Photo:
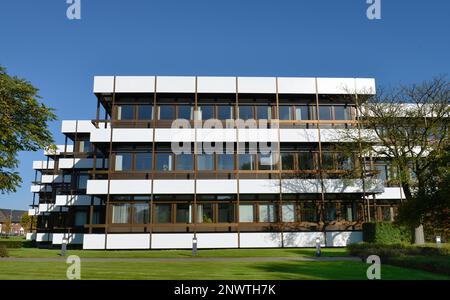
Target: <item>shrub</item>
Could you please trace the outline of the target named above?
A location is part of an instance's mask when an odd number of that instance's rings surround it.
[[[362,229],[363,233],[363,242],[373,243],[392,244],[407,243],[411,243],[412,239],[412,234],[411,230],[401,226],[396,225],[390,222],[378,222],[374,223],[363,223]]]
[[[418,269],[441,274],[450,275],[450,261],[447,257],[441,256],[431,256],[433,257],[425,256],[407,256],[405,257],[393,257],[388,259],[388,263],[392,265],[403,267]]]
[[[33,241],[19,240],[3,239],[5,240],[0,240],[0,246],[4,246],[7,248],[28,248],[33,247],[34,243]]]
[[[439,248],[428,246],[419,246],[404,244],[392,244],[370,243],[355,243],[347,246],[347,250],[350,255],[356,256],[360,257],[364,259],[371,255],[378,255],[383,261],[392,257],[413,256],[449,256],[449,247],[445,247]]]
[[[0,257],[8,257],[9,255],[8,256],[8,251],[5,245],[0,245]]]

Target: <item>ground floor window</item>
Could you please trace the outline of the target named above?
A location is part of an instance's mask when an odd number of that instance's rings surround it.
[[[150,209],[148,204],[142,203],[144,204],[135,204],[133,205],[134,217],[134,223],[137,224],[145,224],[149,223]]]
[[[191,209],[191,205],[187,204],[177,204],[176,207],[176,222],[179,223],[191,223],[191,214],[192,216]]]
[[[214,218],[213,209],[213,204],[198,204],[197,207],[197,223],[213,223]]]
[[[234,208],[233,204],[229,203],[221,203],[219,204],[218,205],[218,222],[221,223],[233,223],[234,221]]]
[[[171,223],[171,215],[172,209],[171,204],[156,204],[155,207],[155,223]]]

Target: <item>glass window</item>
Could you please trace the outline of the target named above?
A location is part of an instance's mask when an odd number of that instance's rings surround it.
[[[121,105],[117,107],[117,120],[133,120],[134,118],[134,106],[132,105]]]
[[[133,205],[134,213],[134,223],[137,224],[145,224],[149,223],[149,219],[150,211],[149,205],[144,203],[138,203],[140,204],[135,204]]]
[[[193,155],[191,154],[178,154],[180,155],[176,155],[176,170],[193,170]]]
[[[251,154],[239,154],[239,169],[242,170],[255,170],[255,155]]]
[[[243,204],[239,205],[239,222],[243,222],[241,223],[248,222],[254,222],[254,218],[253,205],[251,204]]]
[[[233,114],[233,107],[231,106],[227,106],[221,105],[217,107],[218,111],[218,119],[221,120],[234,119]]]
[[[78,177],[77,188],[80,189],[86,189],[87,187],[87,183],[89,179],[89,175],[87,174],[79,174]]]
[[[141,170],[139,171],[147,170],[151,170],[152,168],[152,153],[136,153],[136,170]]]
[[[91,149],[91,145],[90,141],[79,141],[79,152],[90,152]]]
[[[75,214],[74,226],[84,226],[87,222],[87,212],[85,211],[77,211]]]
[[[173,169],[173,157],[171,153],[157,153],[156,156],[156,166],[157,170],[162,171],[172,171]]]
[[[342,153],[336,153],[336,155],[337,169],[342,170],[351,170],[352,168],[352,158]]]
[[[152,106],[150,105],[139,105],[138,108],[138,120],[151,120],[152,118]]]
[[[299,160],[299,169],[302,170],[313,170],[314,168],[313,154],[310,152],[301,152],[298,154]]]
[[[197,162],[198,170],[214,170],[214,158],[213,154],[201,154],[197,156]]]
[[[345,204],[347,203],[342,203],[341,206],[341,218],[344,220],[349,221],[353,221],[353,212],[352,205],[351,203]]]
[[[295,109],[295,120],[307,120],[309,119],[308,112],[308,106],[296,106]]]
[[[229,203],[221,203],[219,204],[218,205],[218,222],[221,223],[230,223],[234,222],[234,208],[233,204]]]
[[[292,153],[281,153],[282,166],[282,170],[294,170],[294,154]]]
[[[271,106],[267,106],[263,105],[264,106],[257,106],[257,119],[268,119],[266,120],[272,119],[272,113]]]
[[[347,110],[345,106],[334,106],[335,115],[335,119],[338,120],[347,120]]]
[[[323,152],[322,155],[322,168],[330,170],[330,169],[334,169],[333,157],[333,153],[329,152]]]
[[[279,106],[279,119],[282,120],[292,120],[292,116],[291,112],[292,108],[293,107],[285,105],[283,106]]]
[[[115,171],[127,171],[132,170],[132,153],[116,153],[115,158]]]
[[[172,209],[171,208],[171,204],[156,204],[155,207],[155,223],[170,223],[171,221],[171,213]]]
[[[302,222],[316,222],[317,219],[316,214],[316,208],[314,203],[310,202],[305,202],[307,203],[302,203],[301,210],[301,214]]]
[[[197,223],[213,223],[213,204],[198,204],[197,207]]]
[[[378,177],[383,182],[387,180],[388,179],[387,174],[387,166],[385,165],[375,165],[375,169],[379,172]]]
[[[115,224],[125,224],[129,223],[129,210],[130,204],[116,204],[112,205],[112,223]]]
[[[201,116],[202,120],[214,119],[214,106],[210,105],[204,105],[200,107],[199,108],[200,112],[201,110]]]
[[[191,205],[187,204],[177,204],[176,207],[176,223],[191,223]]]
[[[325,203],[325,220],[328,221],[332,221],[336,220],[336,206],[334,202],[328,202],[330,203]]]
[[[332,120],[331,113],[331,106],[326,105],[323,105],[319,106],[319,116],[320,120]]]
[[[175,107],[171,105],[160,105],[159,108],[159,114],[158,119],[161,120],[172,120],[174,119],[175,111]]]
[[[239,118],[243,120],[254,119],[253,112],[253,106],[249,106],[243,105],[244,106],[239,106],[238,109],[239,114]]]
[[[178,118],[181,119],[192,120],[193,118],[193,107],[189,105],[179,105],[178,108]]]
[[[259,159],[258,164],[258,169],[261,170],[271,170],[275,169],[274,161],[273,158],[272,153],[267,155],[259,154],[258,159]]]
[[[234,168],[234,155],[230,154],[218,154],[217,157],[218,162],[217,163],[218,170],[233,170]]]
[[[295,208],[294,204],[283,204],[282,207],[282,222],[295,222],[296,220],[295,215]]]
[[[276,218],[276,206],[273,204],[260,204],[259,207],[259,222],[275,222]]]

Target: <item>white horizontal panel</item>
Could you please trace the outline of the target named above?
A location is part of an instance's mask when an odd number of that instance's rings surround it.
[[[56,195],[55,202],[56,206],[82,206],[91,205],[91,196],[89,195]],[[101,203],[100,199],[96,197],[94,197],[93,201],[93,205],[100,205]]]
[[[376,195],[376,199],[396,199],[400,200],[401,199],[405,199],[405,196],[403,192],[402,188],[398,187],[385,187],[384,190],[385,191],[381,193]]]
[[[110,183],[110,194],[151,194],[151,180],[111,180]]]
[[[199,249],[204,248],[238,248],[238,233],[197,233],[197,245]]]
[[[32,233],[28,232],[27,234],[26,232],[26,239],[27,241],[31,241],[36,240],[36,233]]]
[[[33,169],[37,170],[46,169],[54,169],[54,161],[52,160],[48,161],[44,160],[46,161],[33,161]]]
[[[83,237],[83,249],[105,249],[105,243],[106,235],[104,234],[84,234]]]
[[[189,233],[175,234],[155,234],[157,233],[151,235],[151,248],[154,249],[191,249],[192,247],[193,234]]]
[[[112,76],[96,76],[94,77],[94,81],[93,92],[96,93],[112,93],[114,88],[114,77]]]
[[[107,249],[150,249],[150,234],[107,234]]]
[[[196,129],[197,131],[197,141],[200,142],[236,142],[236,129],[230,129],[226,128],[222,129],[208,129],[204,128],[206,129]]]
[[[274,193],[279,193],[280,191],[280,185],[279,180],[263,179],[241,179],[243,180],[239,180],[239,192],[242,193],[247,193],[252,194],[257,193],[261,194]]]
[[[266,129],[260,128],[262,129],[238,129],[238,140],[244,142],[278,142],[278,129]]]
[[[325,245],[325,237],[323,232],[284,232],[283,235],[283,239],[284,247],[315,247],[316,245],[316,239],[319,239],[321,241],[320,243],[323,248]]]
[[[155,89],[155,76],[116,76],[115,91],[117,93],[154,93]]]
[[[52,241],[52,238],[53,234],[51,233],[37,233],[36,236],[36,241],[39,242],[48,242]]]
[[[355,92],[355,78],[317,78],[317,88],[319,94],[351,94]]]
[[[276,77],[238,77],[238,93],[267,93],[276,94]]]
[[[217,180],[213,179],[209,180],[205,179],[206,180],[197,180],[197,184],[196,188],[197,194],[222,194],[237,193],[237,180],[229,179],[231,180],[221,180],[217,179]]]
[[[316,87],[315,78],[296,78],[278,77],[278,94],[316,94]]]
[[[57,244],[59,245],[63,243],[63,239],[66,239],[68,244],[82,244],[83,242],[83,234],[81,233],[69,233],[71,234],[65,233],[53,233],[52,242],[52,244]]]
[[[376,92],[376,83],[374,78],[356,78],[356,89],[358,94],[375,94]]]
[[[185,193],[190,194],[194,193],[194,180],[154,180],[153,185],[153,193],[156,194],[181,194]]]
[[[37,184],[35,185],[31,185],[30,191],[33,192],[50,192],[52,191],[52,187],[48,185],[41,185]]]
[[[153,140],[153,129],[139,128],[125,129],[119,128],[115,128],[117,129],[113,129],[113,142],[152,142]]]
[[[61,132],[64,133],[76,133],[74,132],[81,133],[90,133],[93,129],[94,131],[95,127],[90,120],[63,120],[62,123],[61,128]]]
[[[195,129],[190,129],[168,128],[158,128],[156,129],[155,130],[155,141],[158,142],[186,142],[195,141]]]
[[[28,209],[28,214],[29,216],[33,216],[37,215],[38,211],[37,212],[37,208],[30,208],[32,209]]]
[[[56,145],[56,149],[45,149],[44,151],[44,155],[49,156],[60,155],[61,152],[73,152],[73,145]]]
[[[197,77],[197,92],[202,93],[236,93],[236,77]]]
[[[87,189],[86,194],[96,195],[97,194],[107,194],[108,192],[108,180],[101,180],[97,179],[95,180],[88,180],[87,185]]]
[[[111,138],[111,129],[109,128],[101,128],[99,129],[95,129],[91,132],[90,139],[91,142],[110,142]]]
[[[329,247],[344,247],[350,244],[355,243],[362,242],[363,240],[362,232],[360,231],[333,231],[331,232],[326,232],[326,246]]]
[[[195,93],[195,77],[179,76],[157,76],[157,84],[156,91],[160,93]]]
[[[277,232],[257,233],[250,233],[240,232],[240,248],[274,248],[282,246],[281,239],[281,233]]]
[[[42,175],[41,178],[41,183],[50,183],[55,182],[53,183],[70,182],[71,180],[71,175],[63,175],[65,176],[59,175]]]
[[[317,129],[294,129],[291,128],[287,129],[280,129],[280,141],[283,142],[318,142],[318,133]]]
[[[283,179],[282,182],[282,193],[320,193],[321,191],[321,184],[320,180],[316,179]]]
[[[59,168],[62,169],[72,169],[70,168],[80,169],[93,168],[94,159],[90,158],[63,158],[59,159]],[[96,168],[99,169],[103,169],[103,159],[98,158],[96,161]],[[107,168],[108,166],[108,161],[106,158],[105,162],[105,166],[104,167]]]
[[[362,179],[323,179],[324,191],[326,193],[360,193],[364,192],[363,183]],[[364,181],[365,187],[365,192],[370,193],[379,193],[384,191],[384,188],[380,180],[372,179],[372,180],[368,179]]]

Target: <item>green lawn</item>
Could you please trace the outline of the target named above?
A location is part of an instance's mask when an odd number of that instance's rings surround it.
[[[366,279],[366,270],[368,265],[361,262],[350,261],[322,262],[281,261],[277,262],[152,262],[81,262],[81,279],[171,279],[175,280],[190,279],[197,279],[201,280],[214,279],[220,280],[233,279],[253,280],[286,279]],[[0,279],[65,279],[66,269],[68,265],[63,262],[0,262]],[[387,265],[383,265],[381,271],[382,279],[450,279],[450,277],[421,271],[401,268]]]
[[[311,248],[287,248],[283,249],[230,249],[198,250],[198,257],[300,257],[312,257],[315,253],[315,249]],[[192,257],[192,250],[106,250],[69,250],[67,255],[76,255],[82,258],[161,258],[184,257]],[[56,249],[19,248],[18,248],[8,249],[10,257],[27,258],[44,258],[59,257],[60,250]],[[322,248],[322,255],[327,257],[346,256],[348,255],[345,248]]]

